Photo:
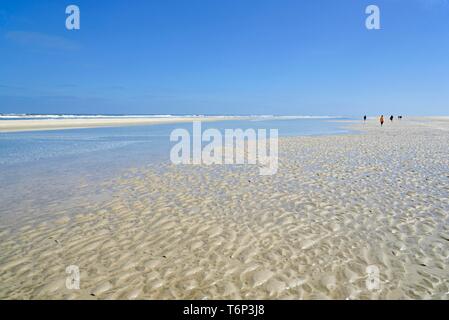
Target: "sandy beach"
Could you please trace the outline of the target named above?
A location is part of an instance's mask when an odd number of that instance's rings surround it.
[[[279,169],[275,176],[260,176],[256,166],[176,166],[167,164],[156,167],[135,168],[124,175],[97,186],[98,190],[110,193],[108,200],[92,202],[76,199],[80,204],[76,210],[67,210],[63,203],[51,203],[47,212],[37,219],[31,206],[23,209],[30,213],[13,223],[0,225],[0,299],[449,299],[449,118],[388,120],[382,129],[374,119],[346,124],[359,133],[342,135],[279,138]],[[66,289],[66,268],[70,265],[80,266],[80,290]],[[380,273],[380,288],[372,291],[366,286],[368,266],[376,266]],[[12,123],[10,129],[26,129]]]
[[[138,125],[150,125],[188,122],[197,121],[213,121],[236,120],[243,118],[244,117],[218,116],[199,116],[197,117],[139,117],[95,118],[77,118],[73,119],[67,118],[58,119],[8,120],[0,121],[0,132],[44,131],[51,130],[77,129],[84,128],[107,127],[114,127]]]

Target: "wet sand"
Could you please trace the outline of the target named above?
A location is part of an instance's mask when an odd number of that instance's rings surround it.
[[[131,170],[125,175],[103,184],[100,188],[112,194],[107,201],[80,204],[76,210],[64,210],[63,204],[54,203],[43,219],[36,220],[32,215],[13,225],[0,225],[0,298],[5,299],[449,299],[449,121],[444,118],[388,122],[381,129],[376,120],[350,124],[359,134],[331,136],[281,138],[279,142],[279,170],[275,176],[260,176],[256,166],[174,166],[170,164]],[[66,277],[65,268],[70,265],[80,266],[80,290],[68,290],[65,285]],[[366,267],[375,265],[380,271],[380,290],[368,290]]]

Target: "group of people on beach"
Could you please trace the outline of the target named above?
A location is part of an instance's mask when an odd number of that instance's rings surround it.
[[[384,122],[384,115],[381,115],[379,119],[381,126],[383,126]],[[391,123],[392,121],[393,123],[394,117],[392,114],[389,119],[390,119]],[[400,116],[397,116],[397,117],[400,121],[402,118],[401,114]],[[367,120],[367,116],[365,115],[363,119],[364,119],[365,122]]]

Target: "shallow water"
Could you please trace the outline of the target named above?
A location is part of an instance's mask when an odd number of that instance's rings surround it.
[[[116,177],[130,169],[143,167],[169,161],[170,147],[174,144],[169,141],[170,132],[178,127],[192,131],[192,123],[176,123],[159,125],[80,129],[9,133],[0,133],[0,204],[0,221],[6,219],[11,223],[20,215],[48,213],[47,204],[58,202],[69,208],[80,203],[72,203],[74,193],[80,197],[104,199],[108,190],[99,188],[102,181]],[[247,128],[262,129],[278,129],[281,136],[337,134],[348,132],[340,124],[328,119],[295,119],[281,120],[263,119],[250,121],[227,121],[202,123],[202,129],[215,128],[224,133],[224,129]]]

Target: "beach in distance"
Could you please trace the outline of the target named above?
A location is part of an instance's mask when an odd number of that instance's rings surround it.
[[[0,115],[0,133],[5,132],[47,131],[52,130],[77,129],[87,128],[110,127],[144,126],[149,125],[183,123],[190,123],[194,121],[209,122],[215,121],[250,120],[267,120],[272,119],[283,120],[306,119],[334,119],[339,118],[334,116],[301,116],[249,115],[217,115],[213,116],[199,115],[184,115],[180,116],[172,115],[21,115],[9,114],[7,115]]]
[[[148,159],[141,141],[166,139],[165,121],[179,122],[179,126],[188,126],[196,118],[154,119],[34,119],[4,120],[0,122],[3,181],[9,181],[0,188],[3,205],[0,209],[0,299],[445,299],[449,298],[449,117],[408,117],[388,121],[381,127],[377,117],[369,117],[366,122],[358,119],[283,120],[290,131],[279,131],[279,165],[276,175],[260,176],[257,165],[175,165],[165,160],[132,162],[135,158]],[[126,126],[137,123],[143,127],[98,128],[35,132],[4,132],[99,126]],[[79,289],[70,288],[66,280],[74,266],[79,269]],[[291,130],[300,125],[309,125],[320,130],[299,133]],[[247,125],[270,126],[263,121],[251,121]],[[239,128],[239,119],[231,119],[228,124]],[[84,151],[74,156],[74,149],[82,147]],[[223,117],[210,117],[219,124]],[[118,162],[122,170],[112,170]],[[120,140],[116,132],[129,140]],[[147,124],[158,124],[147,130]],[[44,149],[49,142],[53,149]]]
[[[12,119],[0,121],[0,132],[13,132],[34,131],[51,130],[74,129],[98,127],[113,127],[120,126],[143,125],[165,124],[198,121],[220,121],[232,119],[240,119],[245,117],[219,116],[178,116],[114,116],[98,116],[94,117],[90,116],[66,117],[45,117],[41,118],[31,117],[21,117],[15,118],[12,116],[3,119]]]

